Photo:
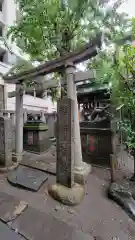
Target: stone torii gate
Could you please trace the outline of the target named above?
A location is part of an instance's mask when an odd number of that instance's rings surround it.
[[[33,93],[35,91],[46,90],[52,88],[57,88],[59,85],[59,80],[57,79],[52,79],[48,80],[44,80],[43,84],[44,85],[39,87],[35,86],[32,86],[28,87],[25,89],[27,93]],[[92,79],[92,80],[96,78],[96,73],[94,69],[92,70],[88,70],[84,72],[81,71],[75,72],[74,81],[76,83],[83,81],[89,80]],[[8,95],[9,98],[16,97],[17,92],[15,91],[11,91],[13,92],[9,92]],[[66,81],[63,80],[61,83],[61,86],[65,86],[66,85]]]
[[[57,59],[49,61],[33,69],[17,74],[8,76],[7,74],[3,77],[6,83],[11,83],[16,84],[16,92],[13,93],[13,95],[16,95],[16,153],[17,161],[20,161],[22,157],[23,147],[23,90],[24,92],[23,86],[23,82],[28,79],[30,80],[46,75],[50,73],[59,71],[65,69],[67,85],[67,95],[69,98],[74,100],[74,124],[74,138],[75,142],[74,147],[75,158],[74,167],[74,177],[76,182],[84,182],[85,178],[91,170],[91,166],[87,164],[82,161],[82,155],[80,135],[80,129],[78,115],[78,110],[77,97],[76,88],[77,76],[75,72],[75,64],[77,64],[95,56],[98,54],[98,48],[100,48],[102,44],[102,35],[100,34],[95,38],[91,42],[86,44],[81,50],[71,53],[69,53],[65,56],[63,56]],[[79,81],[86,79],[83,74]],[[50,88],[52,83],[50,81]],[[91,73],[90,76],[91,78]]]

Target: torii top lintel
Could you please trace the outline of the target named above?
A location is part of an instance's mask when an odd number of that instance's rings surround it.
[[[66,55],[54,60],[52,60],[40,65],[39,66],[23,72],[21,73],[16,74],[8,76],[8,75],[3,76],[4,80],[8,83],[18,83],[27,79],[31,79],[35,78],[39,76],[46,75],[53,72],[59,71],[59,70],[64,68],[66,63],[68,62],[72,62],[73,64],[77,64],[95,56],[98,54],[97,49],[98,48],[100,48],[102,44],[102,34],[100,33],[92,40],[88,43],[84,45],[84,46],[81,50],[74,52],[69,53]]]

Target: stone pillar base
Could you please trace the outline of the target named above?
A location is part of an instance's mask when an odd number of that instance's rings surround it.
[[[18,163],[14,163],[10,166],[4,167],[0,166],[0,173],[4,173],[15,170],[18,166],[20,164]]]
[[[23,154],[12,153],[12,161],[15,162],[19,162],[20,163],[23,159],[23,155],[25,154],[21,153]]]
[[[74,170],[74,181],[79,184],[84,185],[87,180],[87,178],[89,174],[90,172],[91,174],[92,169],[91,165],[88,164],[84,162],[82,162],[82,166],[80,167],[75,167]]]
[[[59,184],[55,184],[51,186],[49,186],[48,191],[51,196],[56,200],[57,200],[62,203],[62,204],[71,206],[78,205],[82,200],[84,196],[84,187],[80,185],[75,183],[72,188],[69,188]]]

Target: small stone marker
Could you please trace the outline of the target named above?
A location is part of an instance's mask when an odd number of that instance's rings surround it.
[[[11,119],[10,119],[6,117],[0,117],[0,166],[4,167],[8,167],[12,165],[12,128]]]
[[[56,175],[56,184],[54,184],[50,186],[48,186],[48,191],[51,196],[56,200],[61,202],[63,204],[72,206],[77,205],[81,202],[84,196],[84,186],[78,184],[74,182],[74,168],[73,170],[74,164],[74,100],[71,99],[67,97],[64,97],[63,99],[58,102],[57,113],[57,129],[56,133],[57,141],[57,154]]]
[[[74,161],[74,151],[73,132],[73,124],[74,118],[73,120],[74,113],[73,115],[74,108],[73,110],[74,103],[72,99],[65,97],[62,100],[58,101],[57,114],[57,170],[57,183],[67,187],[71,189],[74,183],[73,169]]]

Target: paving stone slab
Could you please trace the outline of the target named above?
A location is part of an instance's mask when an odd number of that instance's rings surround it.
[[[33,169],[29,167],[22,166],[20,165],[17,169],[11,172],[9,172],[7,178],[10,183],[16,186],[22,187],[32,191],[38,191],[38,190],[45,181],[47,181],[48,177],[44,172],[34,169]]]
[[[56,157],[54,156],[52,156],[48,154],[45,157],[44,155],[39,157],[37,155],[37,157],[33,159],[34,158],[24,158],[21,163],[21,165],[26,166],[28,166],[32,168],[37,169],[42,171],[47,172],[51,174],[56,175]]]
[[[23,212],[26,208],[28,204],[26,202],[22,201],[21,201],[17,198],[15,197],[2,192],[0,192],[0,219],[6,223],[13,220],[14,219]]]
[[[78,230],[64,222],[61,221],[48,214],[39,211],[35,209],[31,208],[28,207],[25,212],[14,221],[11,226],[13,230],[18,229],[19,233],[29,240],[56,240],[56,239],[61,240],[94,240],[93,237],[88,234],[83,233],[82,231]]]
[[[8,227],[7,225],[0,221],[0,240],[22,240],[21,236],[20,236]]]

